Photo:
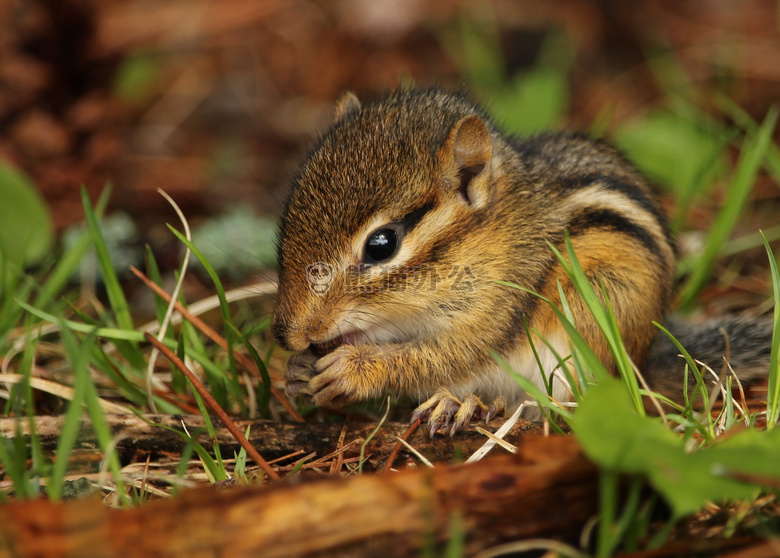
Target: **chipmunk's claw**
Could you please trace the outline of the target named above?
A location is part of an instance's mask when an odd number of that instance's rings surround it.
[[[507,407],[507,402],[505,397],[499,395],[489,406],[484,418],[485,422],[487,423],[497,416],[502,416],[505,414]]]
[[[450,438],[457,432],[466,428],[474,418],[488,422],[499,414],[503,414],[506,408],[506,400],[502,397],[497,398],[491,405],[487,406],[475,394],[467,394],[462,401],[452,394],[449,390],[441,389],[415,410],[412,416],[412,423],[418,419],[424,422],[428,421],[430,437],[433,437],[436,431],[449,429]]]

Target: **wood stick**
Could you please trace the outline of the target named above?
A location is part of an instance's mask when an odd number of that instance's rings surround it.
[[[573,541],[596,511],[598,492],[597,469],[581,455],[574,439],[566,437],[544,438],[528,437],[520,445],[520,456],[499,456],[473,464],[409,470],[394,474],[353,476],[346,478],[325,477],[315,482],[282,483],[270,486],[221,489],[208,488],[185,490],[174,498],[154,501],[142,507],[121,511],[109,511],[94,499],[56,505],[42,500],[0,506],[0,557],[134,557],[214,556],[282,558],[288,557],[361,555],[416,556],[425,548],[439,552],[449,537],[464,536],[466,556],[509,540],[546,537]],[[456,516],[463,529],[451,531]]]

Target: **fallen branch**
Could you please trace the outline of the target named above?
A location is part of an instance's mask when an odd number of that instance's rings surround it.
[[[519,445],[519,456],[499,456],[473,464],[414,470],[395,474],[354,476],[346,479],[330,477],[314,482],[281,483],[274,486],[225,489],[204,488],[185,491],[173,499],[158,500],[139,508],[112,512],[95,500],[56,504],[41,500],[0,506],[0,556],[41,557],[67,556],[136,557],[202,556],[265,557],[368,555],[397,556],[417,555],[426,545],[437,550],[451,537],[464,536],[467,555],[502,542],[532,537],[550,537],[573,540],[597,508],[597,469],[581,455],[574,439],[564,437],[546,438],[528,437]]]

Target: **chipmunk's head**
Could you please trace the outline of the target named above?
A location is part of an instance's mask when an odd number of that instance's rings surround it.
[[[273,332],[281,345],[291,350],[313,349],[323,354],[341,344],[365,341],[380,343],[407,341],[435,330],[437,321],[456,311],[451,290],[464,271],[465,253],[479,254],[481,249],[468,230],[477,227],[495,196],[494,185],[498,170],[496,146],[501,140],[471,103],[459,96],[433,91],[400,92],[364,108],[353,94],[346,94],[338,104],[332,127],[321,137],[293,180],[291,193],[282,216],[278,240],[279,296],[273,319]]]

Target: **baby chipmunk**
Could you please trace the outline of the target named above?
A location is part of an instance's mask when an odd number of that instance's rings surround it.
[[[281,218],[278,242],[279,281],[278,302],[273,315],[273,333],[281,346],[294,352],[286,372],[286,391],[293,399],[304,393],[316,404],[342,405],[390,394],[410,396],[424,402],[415,414],[429,419],[434,429],[453,420],[453,432],[476,415],[485,418],[507,403],[511,408],[528,397],[490,354],[498,353],[514,370],[544,390],[544,382],[560,365],[552,350],[537,335],[531,335],[542,369],[534,355],[527,331],[538,332],[560,356],[569,355],[569,340],[553,310],[535,295],[499,282],[511,282],[560,304],[559,285],[566,297],[578,329],[607,367],[614,371],[614,362],[603,336],[549,245],[565,253],[566,232],[585,273],[598,292],[606,292],[631,359],[642,369],[658,331],[652,321],[663,321],[671,299],[675,269],[675,250],[663,211],[643,177],[612,147],[577,134],[551,133],[520,140],[500,134],[483,111],[464,96],[435,89],[399,91],[364,107],[352,93],[338,101],[334,118],[292,180],[292,189]],[[676,349],[650,357],[662,371],[649,373],[651,385],[682,387],[682,360],[675,364]],[[551,395],[560,402],[572,399],[559,371]],[[710,353],[720,334],[712,327],[707,342]],[[749,364],[757,366],[767,349]],[[482,404],[496,400],[495,408]]]

